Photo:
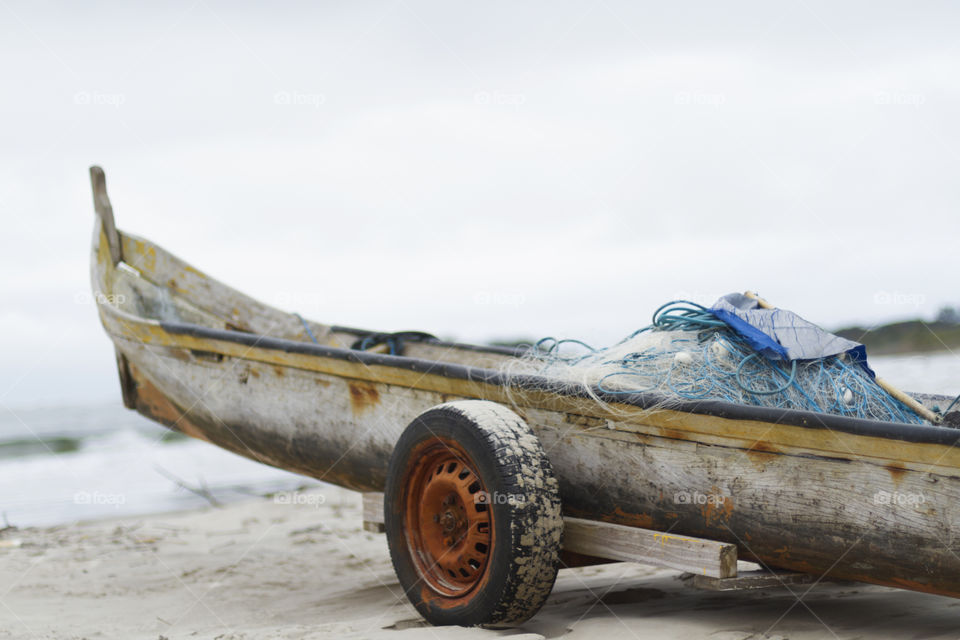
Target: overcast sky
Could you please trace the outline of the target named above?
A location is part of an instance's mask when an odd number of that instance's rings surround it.
[[[10,406],[119,399],[112,354],[89,297],[88,258],[93,217],[87,166],[104,166],[119,228],[154,240],[216,277],[268,302],[322,321],[387,330],[414,328],[468,341],[552,335],[611,341],[647,323],[653,308],[680,296],[708,304],[721,294],[750,288],[828,327],[934,314],[941,304],[960,302],[957,279],[960,130],[960,10],[949,3],[778,3],[494,2],[248,3],[226,2],[102,3],[0,2],[0,208],[4,224],[0,250],[0,401]]]

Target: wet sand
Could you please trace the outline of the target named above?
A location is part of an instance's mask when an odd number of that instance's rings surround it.
[[[807,592],[808,586],[729,593],[696,590],[676,572],[627,563],[563,570],[545,608],[522,628],[506,631],[426,626],[403,596],[393,574],[384,536],[361,530],[360,495],[333,487],[241,503],[222,508],[41,529],[7,530],[0,535],[0,639],[211,639],[432,638],[440,640],[496,637],[589,639],[613,638],[741,640],[767,638],[960,638],[960,600],[857,584],[819,584]]]

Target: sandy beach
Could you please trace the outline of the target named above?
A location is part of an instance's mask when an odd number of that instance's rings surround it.
[[[222,640],[421,637],[442,640],[492,637],[537,638],[707,638],[714,640],[837,638],[960,638],[960,600],[856,584],[819,584],[807,592],[808,586],[733,593],[696,590],[676,572],[627,563],[563,570],[545,608],[522,628],[505,631],[427,627],[403,596],[392,571],[384,536],[361,530],[360,494],[331,487],[302,493],[288,493],[220,508],[40,529],[6,530],[0,539],[0,639],[172,639],[191,638]]]

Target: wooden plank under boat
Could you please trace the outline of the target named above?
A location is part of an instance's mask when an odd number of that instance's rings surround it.
[[[92,256],[92,284],[103,326],[115,345],[124,404],[161,424],[264,463],[360,491],[382,491],[393,446],[406,425],[424,410],[449,400],[476,398],[506,404],[526,420],[543,443],[559,482],[564,515],[735,543],[741,556],[771,567],[960,597],[960,431],[942,426],[889,423],[800,411],[750,407],[712,401],[675,403],[664,409],[662,399],[643,394],[607,396],[603,407],[566,382],[529,376],[509,379],[501,369],[518,351],[432,341],[406,341],[399,356],[350,348],[375,333],[308,321],[258,302],[214,280],[153,243],[115,229],[102,171],[92,168],[96,218]],[[930,406],[950,399],[916,395]]]

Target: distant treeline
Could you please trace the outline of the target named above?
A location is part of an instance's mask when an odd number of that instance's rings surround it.
[[[888,324],[871,328],[859,327],[849,327],[836,331],[837,335],[865,344],[869,355],[898,354],[960,349],[960,311],[953,307],[943,307],[932,322],[919,319]]]

